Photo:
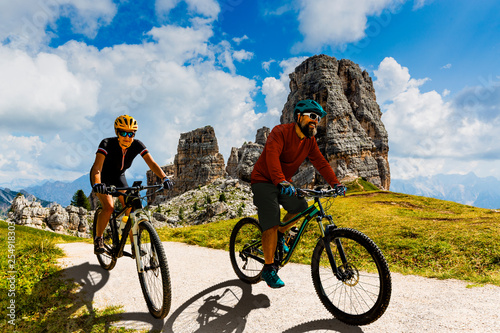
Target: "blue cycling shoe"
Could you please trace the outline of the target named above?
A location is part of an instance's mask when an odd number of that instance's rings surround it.
[[[262,279],[266,282],[269,287],[274,288],[280,288],[285,286],[284,282],[280,279],[275,270],[276,269],[270,268],[272,269],[264,269],[262,272]]]

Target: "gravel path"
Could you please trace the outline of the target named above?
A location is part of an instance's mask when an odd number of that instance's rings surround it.
[[[280,271],[280,277],[287,283],[284,288],[273,290],[262,282],[255,285],[247,285],[239,281],[232,269],[228,252],[187,245],[182,243],[164,242],[164,247],[167,255],[172,285],[172,305],[169,315],[163,320],[155,320],[149,313],[142,295],[135,267],[135,262],[129,258],[121,258],[111,272],[101,269],[94,254],[92,245],[85,243],[75,243],[58,245],[68,254],[60,262],[68,277],[72,278],[82,286],[80,290],[88,307],[102,309],[108,306],[123,306],[124,313],[121,319],[112,318],[113,324],[141,330],[182,333],[197,332],[285,332],[289,333],[314,332],[500,332],[500,287],[492,286],[466,288],[467,283],[453,280],[439,280],[393,274],[393,292],[390,305],[385,314],[376,322],[366,326],[358,327],[347,326],[335,319],[324,309],[315,292],[311,279],[309,265],[289,264]]]

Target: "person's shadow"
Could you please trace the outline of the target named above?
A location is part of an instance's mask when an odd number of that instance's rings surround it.
[[[67,331],[80,330],[82,329],[92,331],[98,327],[104,332],[108,332],[111,326],[125,326],[129,328],[136,327],[142,330],[160,331],[165,321],[156,319],[148,312],[142,313],[124,313],[106,314],[107,309],[94,309],[93,304],[94,295],[109,281],[110,273],[99,266],[87,262],[80,265],[69,267],[55,273],[54,274],[58,281],[62,283],[76,283],[76,291],[73,291],[70,298],[63,299],[65,306],[60,306],[54,311],[49,316],[46,320],[47,324],[42,332],[56,332],[62,326],[52,327],[52,323],[63,321]],[[50,277],[46,277],[39,282],[34,288],[33,295],[45,295],[48,297],[58,297],[58,290],[56,286],[48,285],[49,281],[53,281],[56,279]],[[113,308],[110,312],[116,312]]]
[[[248,314],[253,310],[261,308],[266,308],[270,306],[270,299],[265,295],[261,294],[257,295],[252,295],[252,286],[239,280],[231,280],[213,286],[204,290],[191,298],[179,307],[168,319],[163,329],[163,332],[188,333],[188,332],[207,333],[244,332],[246,326]]]

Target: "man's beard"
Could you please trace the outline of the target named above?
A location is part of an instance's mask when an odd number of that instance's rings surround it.
[[[310,122],[309,124],[308,122],[305,126],[302,126],[302,124],[299,124],[299,127],[301,131],[307,138],[311,138],[315,136],[317,134],[317,130],[316,126],[312,127],[313,128],[309,127]]]

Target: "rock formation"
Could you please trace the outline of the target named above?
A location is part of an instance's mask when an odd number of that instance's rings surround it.
[[[19,225],[27,226],[83,237],[90,237],[91,231],[89,227],[89,221],[92,221],[94,212],[88,212],[85,208],[70,206],[64,208],[60,205],[56,204],[49,208],[42,207],[40,203],[35,201],[29,200],[22,195],[16,197],[13,201],[7,220]]]
[[[249,184],[236,179],[220,178],[209,184],[186,192],[165,202],[150,207],[153,218],[153,223],[158,227],[163,226],[178,227],[188,225],[192,225],[203,224],[215,221],[255,215],[257,213],[256,208],[253,204],[253,196]]]
[[[270,132],[270,128],[264,127],[257,131],[255,143],[251,142],[246,143],[240,148],[232,148],[230,157],[229,157],[226,170],[229,176],[240,179],[246,182],[250,182],[250,176],[254,166],[263,150],[265,143]]]
[[[320,149],[335,171],[339,179],[363,177],[380,188],[388,190],[390,186],[390,173],[388,159],[388,136],[381,119],[382,114],[376,101],[375,92],[371,78],[367,72],[361,70],[357,64],[345,59],[338,61],[334,58],[324,55],[318,55],[307,59],[290,74],[290,93],[282,112],[281,123],[288,123],[293,122],[293,108],[298,101],[305,99],[313,99],[320,103],[327,113],[319,125],[317,138]]]
[[[173,170],[173,176],[171,177],[175,184],[173,190],[169,191],[164,191],[159,199],[167,199],[183,193],[189,190],[212,183],[214,180],[225,176],[225,165],[223,157],[220,153],[214,130],[210,125],[187,133],[182,133],[180,137],[176,154],[173,165],[164,167],[167,175],[171,175]],[[148,184],[159,183],[161,180],[149,170],[147,173]],[[152,196],[149,202],[154,202],[157,196]]]

